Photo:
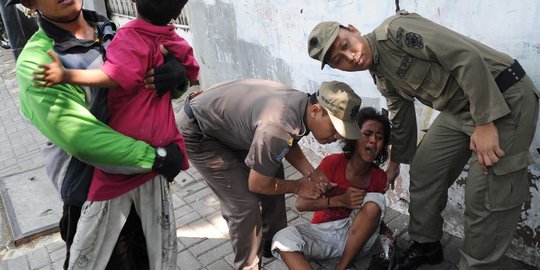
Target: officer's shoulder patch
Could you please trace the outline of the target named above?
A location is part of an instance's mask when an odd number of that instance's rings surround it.
[[[276,161],[281,161],[286,154],[287,154],[290,149],[290,146],[286,146],[276,157]]]
[[[311,38],[309,42],[311,47],[316,48],[318,48],[320,45],[319,39],[316,37],[312,37],[314,38]]]
[[[424,47],[423,43],[423,39],[421,35],[418,34],[413,32],[410,32],[406,34],[405,41],[406,45],[411,48],[416,48],[420,49]]]

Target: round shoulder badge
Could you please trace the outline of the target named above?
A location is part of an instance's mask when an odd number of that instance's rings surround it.
[[[413,32],[410,32],[406,34],[405,41],[406,45],[411,48],[416,48],[420,49],[423,48],[423,40],[422,36],[418,34]]]
[[[310,41],[310,46],[314,48],[318,48],[320,45],[320,43],[317,37],[313,37]]]

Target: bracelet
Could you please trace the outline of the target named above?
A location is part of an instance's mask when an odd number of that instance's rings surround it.
[[[278,179],[274,177],[273,180],[275,180],[274,189],[275,192],[278,192],[279,190],[279,181]]]
[[[331,196],[329,196],[327,202],[327,206],[329,210],[331,208],[330,203]]]

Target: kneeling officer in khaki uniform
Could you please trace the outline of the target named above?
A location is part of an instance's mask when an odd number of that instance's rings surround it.
[[[263,239],[270,257],[270,244],[275,233],[287,226],[284,193],[295,193],[299,196],[310,198],[317,198],[330,187],[326,179],[309,179],[309,175],[314,169],[297,143],[303,137],[311,133],[318,142],[324,144],[331,143],[344,137],[355,140],[361,137],[360,130],[354,119],[360,108],[361,100],[347,84],[335,81],[323,83],[317,93],[312,95],[296,90],[277,82],[253,79],[230,81],[215,85],[187,101],[178,119],[181,131],[185,139],[187,153],[192,165],[198,170],[219,199],[223,217],[227,222],[235,256],[234,261],[235,269],[259,269],[263,250],[261,243]],[[305,176],[298,180],[284,180],[282,160],[284,158]]]

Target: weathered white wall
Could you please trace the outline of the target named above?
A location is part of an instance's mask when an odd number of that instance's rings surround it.
[[[349,83],[363,99],[363,106],[385,107],[385,102],[376,89],[368,72],[347,73],[326,68],[321,72],[319,62],[309,58],[306,47],[308,35],[313,27],[322,20],[335,20],[345,25],[351,23],[364,33],[369,32],[387,17],[395,13],[395,1],[367,0],[317,0],[275,0],[271,1],[255,0],[196,0],[189,3],[186,8],[193,37],[193,44],[200,64],[203,87],[225,80],[250,77],[276,80],[307,92],[314,92],[322,81],[339,80]],[[538,87],[540,86],[540,0],[505,1],[439,0],[421,1],[401,0],[400,7],[411,12],[416,12],[432,20],[489,45],[518,59]],[[531,148],[536,163],[530,167],[530,190],[533,197],[531,203],[525,206],[513,246],[509,251],[510,255],[534,265],[540,265],[540,194],[536,181],[540,176],[540,155],[536,150],[540,145],[540,136],[538,132]],[[466,181],[466,170],[449,190],[450,199],[445,213],[446,229],[453,234],[463,235],[463,186]],[[406,213],[409,198],[407,192],[409,184],[408,166],[402,166],[402,172],[395,191],[388,194],[390,206]],[[438,112],[418,104],[419,128],[427,128]],[[308,138],[302,141],[314,154],[315,163],[325,152],[338,150],[336,146],[322,147]]]

